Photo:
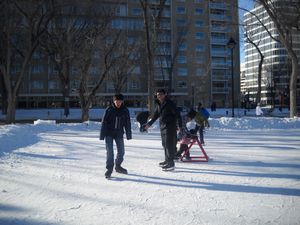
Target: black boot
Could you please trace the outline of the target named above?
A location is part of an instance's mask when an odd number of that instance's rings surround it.
[[[116,165],[115,168],[116,172],[124,174],[128,174],[127,170],[119,165]]]
[[[105,178],[110,178],[112,173],[112,170],[107,170],[105,173]]]

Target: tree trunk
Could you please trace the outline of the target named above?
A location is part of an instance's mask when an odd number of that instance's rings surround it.
[[[297,87],[297,83],[298,67],[298,60],[297,56],[292,54],[291,56],[292,60],[292,71],[290,79],[290,117],[293,117],[297,115],[297,100],[296,102],[297,96],[297,92],[296,94]]]
[[[16,96],[9,94],[8,97],[8,103],[7,107],[6,122],[8,124],[10,124],[15,122],[16,105]]]
[[[0,85],[2,100],[2,114],[5,115],[7,114],[7,109],[8,105],[7,98],[7,92],[4,84],[4,80],[2,76],[0,74]]]
[[[258,49],[260,56],[260,60],[258,70],[258,89],[257,94],[256,103],[260,103],[261,99],[261,86],[262,70],[262,64],[263,66],[264,57],[259,49]]]
[[[83,106],[82,105],[81,112],[81,118],[82,122],[88,121],[89,119],[89,106],[87,105]]]

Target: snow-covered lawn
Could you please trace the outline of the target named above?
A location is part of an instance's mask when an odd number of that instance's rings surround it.
[[[44,225],[48,224],[67,225],[130,225],[150,224],[191,225],[237,225],[270,224],[291,225],[300,224],[300,119],[270,118],[229,118],[224,117],[210,119],[211,127],[205,133],[205,150],[210,158],[209,162],[197,162],[189,163],[177,162],[175,172],[163,172],[157,164],[164,159],[159,130],[154,126],[149,133],[139,133],[135,123],[133,122],[133,140],[125,141],[126,153],[123,165],[129,171],[128,175],[113,173],[111,181],[104,178],[106,156],[104,142],[98,139],[100,123],[94,122],[79,124],[61,124],[39,121],[34,124],[0,126],[0,225]],[[200,152],[198,148],[194,147],[193,154]]]

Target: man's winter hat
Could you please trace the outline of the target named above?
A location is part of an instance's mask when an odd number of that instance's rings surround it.
[[[113,98],[114,102],[116,100],[122,100],[123,101],[124,100],[124,96],[122,94],[118,93],[116,94],[114,94]]]
[[[165,90],[163,89],[159,89],[155,92],[157,93],[161,93],[166,94]]]

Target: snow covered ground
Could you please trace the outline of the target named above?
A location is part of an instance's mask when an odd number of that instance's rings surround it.
[[[300,224],[300,119],[277,118],[267,117],[263,118],[249,117],[236,118],[223,117],[210,119],[211,126],[205,133],[205,150],[210,158],[209,162],[195,162],[191,163],[177,162],[175,172],[163,172],[157,163],[164,160],[159,131],[156,123],[148,133],[140,133],[133,119],[133,140],[125,141],[126,153],[123,165],[129,171],[128,175],[113,173],[113,177],[110,181],[104,178],[105,166],[105,142],[98,139],[100,122],[57,124],[51,121],[37,121],[33,124],[13,125],[0,125],[0,225],[7,225],[112,225],[162,224],[179,225],[239,225],[268,224],[293,225]],[[192,155],[200,153],[199,148],[193,147]]]

